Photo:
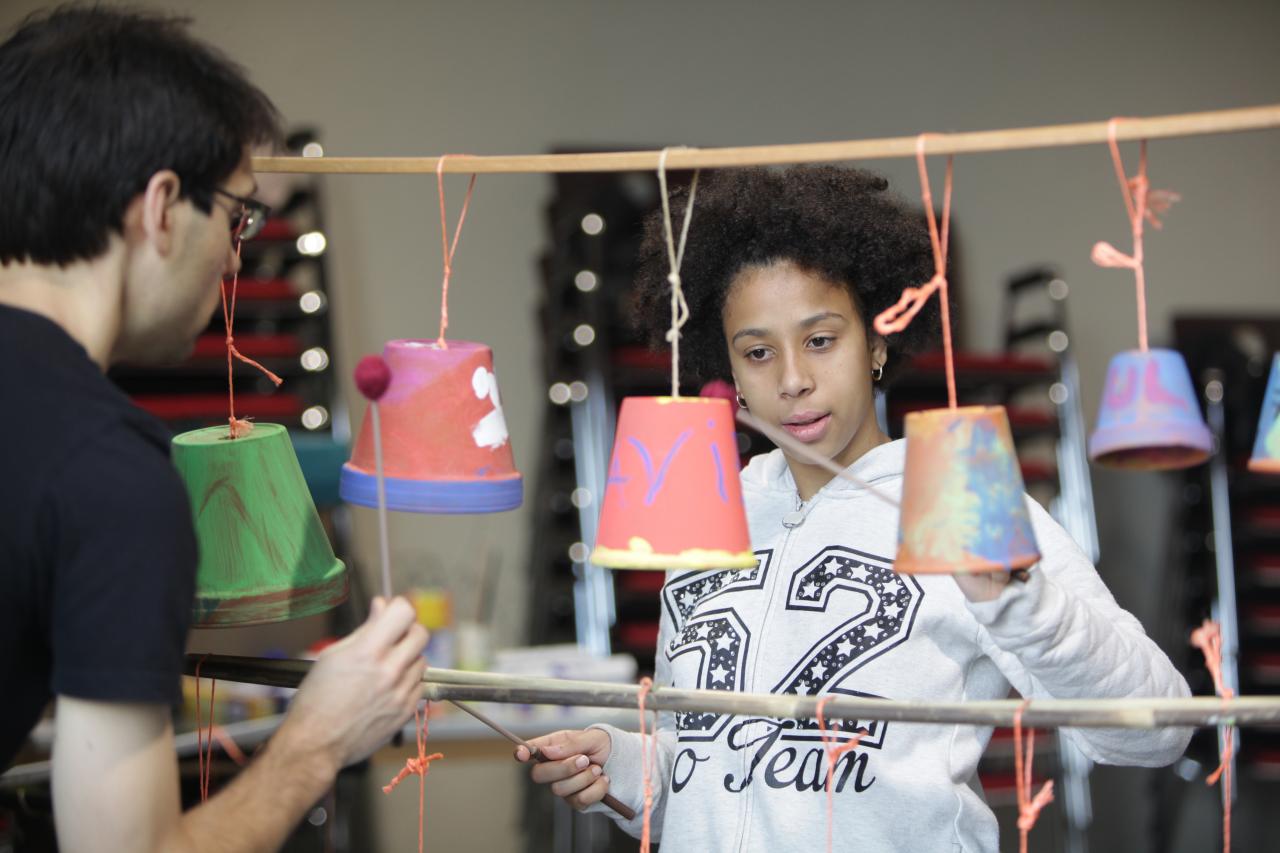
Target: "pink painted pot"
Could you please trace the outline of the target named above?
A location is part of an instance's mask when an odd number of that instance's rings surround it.
[[[391,382],[378,403],[381,423],[387,503],[390,510],[439,514],[496,512],[517,508],[522,502],[522,478],[515,466],[493,367],[492,350],[481,343],[449,340],[446,349],[429,340],[391,340],[382,353],[392,373]],[[340,494],[348,503],[377,507],[377,489],[372,417],[367,411],[351,457],[341,473]]]
[[[727,400],[704,397],[628,397],[622,403],[592,562],[605,567],[629,569],[699,569],[755,567],[757,561],[751,549],[738,474],[738,458],[731,405]]]

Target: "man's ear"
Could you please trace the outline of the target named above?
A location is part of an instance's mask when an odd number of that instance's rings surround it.
[[[180,201],[181,180],[172,170],[163,170],[152,175],[141,195],[134,200],[126,214],[126,231],[132,230],[134,234],[150,243],[161,256],[167,256],[172,252],[176,240],[177,218],[176,204]]]

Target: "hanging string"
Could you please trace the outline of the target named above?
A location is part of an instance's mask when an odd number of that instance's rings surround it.
[[[1204,655],[1206,667],[1210,671],[1217,694],[1222,697],[1225,710],[1234,694],[1233,690],[1225,685],[1222,674],[1222,640],[1220,626],[1215,621],[1205,620],[1201,626],[1192,632],[1190,640],[1192,645],[1200,649]],[[1233,726],[1228,721],[1222,728],[1220,734],[1220,765],[1206,780],[1206,785],[1214,785],[1221,776],[1223,782],[1223,825],[1224,853],[1230,850],[1231,843],[1232,767],[1235,735]]]
[[[1020,853],[1027,853],[1029,832],[1034,826],[1042,809],[1053,800],[1053,780],[1047,780],[1038,793],[1032,796],[1032,769],[1035,732],[1034,728],[1028,730],[1025,756],[1022,744],[1022,717],[1025,710],[1030,704],[1030,700],[1025,700],[1015,711],[1013,723],[1015,768],[1015,785],[1019,815],[1017,822],[1020,839]]]
[[[443,349],[448,349],[445,337],[448,324],[448,292],[452,269],[452,264],[477,178],[476,174],[471,174],[451,246],[448,239],[447,228],[447,219],[443,170],[447,157],[456,155],[442,155],[438,160],[436,168],[441,226],[443,273],[440,330],[437,346]]]
[[[1133,245],[1133,255],[1126,255],[1105,241],[1096,242],[1091,253],[1092,262],[1103,267],[1133,269],[1135,278],[1139,347],[1145,353],[1148,349],[1147,314],[1145,294],[1144,244],[1144,222],[1149,222],[1158,230],[1163,226],[1157,215],[1165,213],[1172,204],[1180,200],[1178,193],[1161,190],[1151,190],[1147,174],[1147,140],[1141,140],[1138,174],[1127,179],[1117,139],[1117,128],[1121,118],[1112,118],[1108,123],[1108,140],[1114,168],[1131,226]]]
[[[224,752],[239,766],[243,767],[247,764],[248,758],[231,737],[225,728],[211,723],[210,730],[211,739],[215,739]]]
[[[934,262],[934,276],[921,287],[906,287],[898,302],[878,315],[873,323],[876,331],[883,336],[902,331],[907,327],[933,293],[939,293],[944,354],[949,406],[952,410],[957,407],[951,327],[949,312],[949,289],[946,275],[953,180],[954,155],[948,156],[945,175],[943,212],[941,230],[938,225],[929,181],[925,148],[926,138],[932,134],[922,134],[917,138],[916,155],[923,202],[928,224]]]
[[[672,359],[671,370],[672,398],[679,398],[679,347],[680,331],[689,318],[689,309],[683,292],[680,271],[687,241],[700,170],[695,169],[690,184],[688,199],[685,206],[682,226],[677,249],[673,234],[666,171],[666,161],[670,148],[664,148],[660,154],[657,173],[659,182],[663,214],[663,225],[670,272],[667,277],[671,287],[671,327],[665,336],[671,347]]]
[[[829,729],[825,721],[824,710],[826,703],[836,697],[828,695],[819,700],[816,710],[816,716],[821,734],[821,739],[827,760],[825,788],[826,793],[827,828],[826,843],[827,853],[833,853],[833,833],[834,805],[832,785],[834,769],[840,757],[856,748],[863,736],[863,732],[857,732],[841,745],[833,734],[829,736],[829,732],[839,733],[839,726],[834,726]]]
[[[425,710],[420,714],[419,709],[415,706],[415,723],[417,739],[417,755],[406,759],[405,767],[386,785],[382,787],[383,794],[389,794],[405,779],[410,775],[417,775],[419,779],[419,823],[418,846],[419,853],[424,850],[425,802],[425,779],[432,761],[444,759],[443,753],[437,752],[430,755],[426,755],[426,742],[428,733],[429,701]]]
[[[214,708],[216,688],[216,679],[211,679],[209,714],[208,749],[206,754],[204,742],[205,731],[202,720],[202,713],[200,669],[208,655],[204,655],[197,663],[194,672],[196,683],[196,717],[198,768],[198,783],[201,801],[206,802],[208,798],[212,767]]]
[[[653,798],[652,777],[656,769],[657,757],[657,717],[656,712],[652,733],[648,734],[649,744],[645,744],[646,730],[646,699],[653,686],[652,678],[644,677],[639,682],[638,700],[639,718],[639,732],[641,740],[642,758],[643,804],[642,831],[640,842],[640,853],[649,853],[651,840],[651,815]]]
[[[225,277],[220,283],[225,330],[226,334],[229,404],[229,432],[232,440],[252,431],[253,425],[248,419],[236,419],[234,405],[234,379],[233,375],[234,359],[238,359],[262,371],[277,387],[283,383],[281,378],[256,361],[243,355],[234,345],[233,326],[239,267],[238,263],[232,279],[230,302],[229,307]],[[237,260],[240,258],[242,242],[238,230],[234,237]]]

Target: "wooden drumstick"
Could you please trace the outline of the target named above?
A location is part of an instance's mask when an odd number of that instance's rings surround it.
[[[524,747],[529,753],[530,759],[538,763],[546,763],[554,760],[544,755],[540,750],[483,713],[467,705],[457,702],[451,702],[457,707],[475,718],[499,734],[518,746]],[[633,810],[610,794],[605,794],[602,802],[626,820],[633,820],[636,815]]]

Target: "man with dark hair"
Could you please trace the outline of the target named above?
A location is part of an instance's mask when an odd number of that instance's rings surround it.
[[[196,545],[186,493],[168,458],[168,436],[159,423],[133,406],[102,374],[116,361],[151,363],[184,357],[215,306],[220,278],[238,267],[231,238],[256,231],[266,208],[256,201],[249,147],[278,137],[278,116],[270,101],[221,55],[185,34],[185,21],[97,8],[66,8],[29,19],[0,47],[0,469],[0,770],[7,765],[46,704],[56,696],[53,784],[56,823],[61,850],[260,850],[276,848],[344,765],[367,756],[408,719],[418,698],[426,635],[406,600],[376,601],[368,622],[320,656],[276,736],[236,780],[198,808],[181,815],[170,707],[177,693],[194,590]]]

